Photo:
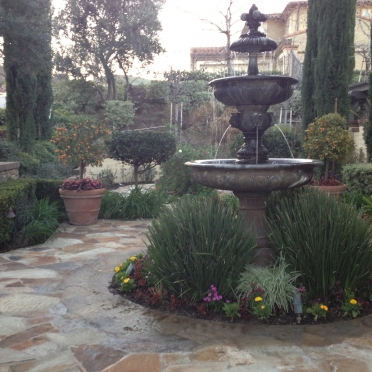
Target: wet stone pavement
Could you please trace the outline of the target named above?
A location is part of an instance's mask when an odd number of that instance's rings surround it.
[[[281,371],[372,372],[372,316],[351,321],[314,326],[251,326],[203,321],[151,311],[109,293],[107,286],[113,275],[113,268],[130,256],[145,249],[144,240],[150,220],[126,221],[101,220],[95,225],[84,227],[61,225],[54,237],[44,244],[0,254],[0,372],[73,372],[77,371],[98,372],[196,372]]]

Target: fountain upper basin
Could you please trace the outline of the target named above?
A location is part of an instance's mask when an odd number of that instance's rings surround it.
[[[298,80],[294,78],[286,76],[267,75],[245,75],[243,76],[229,77],[212,80],[209,85],[213,87],[216,99],[226,105],[234,106],[251,105],[260,105],[267,106],[280,103],[285,101],[291,97],[293,93],[293,85],[297,84]]]
[[[294,188],[302,186],[310,182],[313,177],[313,171],[316,166],[322,166],[323,162],[318,160],[306,159],[298,159],[270,158],[268,163],[255,165],[237,163],[236,159],[198,160],[185,163],[188,166],[192,168],[192,176],[195,181],[205,186],[217,189],[239,192],[268,193],[267,192]]]

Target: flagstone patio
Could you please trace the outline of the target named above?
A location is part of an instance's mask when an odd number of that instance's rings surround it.
[[[303,371],[372,372],[372,316],[345,322],[314,326],[255,326],[210,322],[150,311],[110,293],[107,287],[114,273],[113,268],[128,257],[145,249],[144,240],[150,220],[124,221],[100,220],[96,225],[81,227],[62,224],[53,238],[44,244],[0,254],[0,372],[73,372],[77,371],[98,372],[174,372]]]

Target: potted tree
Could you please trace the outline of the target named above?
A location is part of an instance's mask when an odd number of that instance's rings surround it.
[[[342,194],[346,189],[346,185],[334,178],[334,174],[335,162],[340,161],[354,148],[354,141],[347,129],[347,121],[336,113],[331,113],[318,118],[314,122],[310,124],[305,132],[303,148],[309,158],[319,159],[325,162],[325,175],[318,180],[313,180],[311,185],[327,193],[341,198]],[[330,164],[332,164],[332,176],[330,176]]]
[[[106,150],[105,139],[109,136],[110,132],[103,126],[85,117],[73,116],[69,121],[62,126],[56,129],[56,132],[50,141],[55,144],[57,148],[56,152],[60,161],[66,164],[79,165],[80,169],[79,180],[68,179],[63,182],[59,190],[59,192],[64,201],[69,222],[74,225],[87,225],[96,223],[102,198],[105,192],[105,188],[100,181],[87,178],[83,178],[84,168],[89,164],[97,166],[102,165]]]

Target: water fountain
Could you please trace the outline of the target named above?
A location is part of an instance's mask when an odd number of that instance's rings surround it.
[[[267,150],[262,143],[262,137],[264,133],[273,123],[272,115],[267,112],[271,105],[280,103],[290,98],[293,93],[293,87],[299,80],[286,76],[264,76],[259,74],[258,67],[258,53],[275,50],[277,46],[276,42],[268,38],[258,30],[260,23],[266,21],[266,16],[259,12],[254,4],[248,13],[242,14],[241,19],[246,22],[250,33],[241,35],[239,39],[231,45],[230,49],[239,52],[249,53],[249,62],[247,75],[215,79],[208,84],[213,87],[216,99],[228,106],[235,106],[239,113],[233,113],[230,119],[231,126],[240,130],[244,137],[244,143],[237,154],[237,159],[199,160],[185,163],[192,168],[192,176],[198,183],[215,189],[230,190],[238,197],[242,216],[248,229],[253,229],[257,235],[257,252],[255,263],[261,265],[266,265],[272,261],[273,251],[267,239],[268,229],[266,218],[265,201],[272,191],[296,188],[309,183],[313,177],[314,167],[324,164],[320,161],[308,159],[269,159]]]

